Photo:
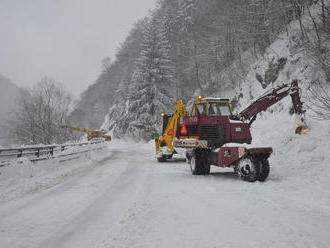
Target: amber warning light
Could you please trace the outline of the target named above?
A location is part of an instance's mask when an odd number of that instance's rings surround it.
[[[198,96],[198,101],[202,101],[203,97],[202,96]]]

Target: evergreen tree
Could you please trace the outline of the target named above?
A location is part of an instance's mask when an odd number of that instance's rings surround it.
[[[146,25],[144,32],[144,38],[142,44],[142,50],[136,66],[136,70],[133,75],[130,90],[128,113],[125,119],[129,125],[126,133],[130,136],[148,140],[153,132],[156,132],[159,122],[159,115],[161,112],[165,112],[171,109],[173,101],[173,78],[174,71],[171,59],[170,58],[170,47],[165,28],[161,21],[154,18]]]
[[[136,23],[126,40],[122,45],[112,63],[106,60],[105,67],[95,84],[88,89],[82,96],[71,116],[73,122],[85,127],[98,128],[104,116],[108,113],[104,127],[109,126],[116,137],[123,137],[128,131],[131,136],[146,137],[148,125],[152,123],[151,116],[158,120],[157,113],[168,108],[173,109],[171,104],[166,103],[178,98],[188,102],[194,94],[213,95],[218,95],[222,90],[235,88],[241,81],[249,68],[249,63],[263,53],[264,49],[272,42],[294,16],[298,17],[301,29],[306,31],[301,18],[306,0],[292,1],[280,0],[158,0],[158,4],[152,15]],[[326,27],[325,8],[321,8],[323,26]],[[151,107],[155,100],[159,101],[160,107]],[[140,124],[144,128],[142,134],[136,131]],[[247,61],[247,52],[255,56]],[[148,111],[149,117],[144,119],[144,111]],[[156,125],[156,120],[153,127],[149,126],[152,131]],[[120,91],[126,92],[123,96]],[[134,106],[139,106],[136,111]],[[322,30],[318,27],[316,31]],[[149,123],[145,123],[148,118]]]
[[[126,135],[125,134],[126,131],[128,127],[128,123],[126,121],[126,116],[128,116],[128,82],[124,80],[119,83],[119,85],[117,91],[115,92],[116,98],[115,104],[110,108],[109,113],[105,116],[105,121],[101,128],[108,130],[112,130],[112,135],[117,138],[121,138]]]
[[[179,2],[178,17],[182,24],[181,28],[181,32],[182,31],[186,33],[190,33],[193,25],[194,24],[193,15],[196,10],[196,0],[181,0]]]

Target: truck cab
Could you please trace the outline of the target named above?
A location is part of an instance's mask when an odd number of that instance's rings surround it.
[[[194,102],[193,105],[192,109],[190,113],[190,116],[228,116],[232,115],[232,111],[230,103],[231,102],[227,99],[213,98],[206,98],[198,97],[199,100]]]
[[[194,102],[189,115],[180,117],[177,132],[178,139],[195,139],[207,141],[207,146],[212,149],[220,147],[227,143],[251,143],[252,139],[248,124],[241,121],[236,121],[230,120],[230,116],[232,116],[232,111],[230,102],[228,99],[212,98],[206,98],[198,97],[198,100]]]

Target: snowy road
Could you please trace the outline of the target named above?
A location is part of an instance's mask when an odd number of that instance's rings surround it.
[[[303,192],[298,184],[290,185],[284,181],[288,179],[279,177],[276,170],[266,183],[248,183],[238,180],[231,171],[213,170],[210,176],[192,176],[186,163],[181,160],[177,160],[167,163],[157,163],[152,158],[152,150],[150,146],[132,145],[126,151],[119,146],[109,149],[109,155],[85,169],[64,177],[55,184],[24,195],[16,199],[0,203],[0,248],[37,247],[43,248],[74,247],[85,248],[96,247],[198,247],[300,247],[329,247],[330,239],[330,222],[329,199],[312,199],[310,192]]]

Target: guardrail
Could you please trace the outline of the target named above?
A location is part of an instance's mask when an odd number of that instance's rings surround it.
[[[12,160],[17,159],[24,157],[28,158],[31,161],[35,161],[49,159],[54,158],[54,154],[59,154],[69,149],[69,148],[86,146],[90,145],[101,144],[105,142],[104,140],[97,140],[93,141],[80,143],[76,143],[56,145],[33,146],[29,146],[13,148],[8,148],[0,149],[0,167],[9,164]],[[61,154],[60,156],[68,156],[81,153],[84,153],[94,149],[88,149],[81,151],[73,151],[70,153]]]

